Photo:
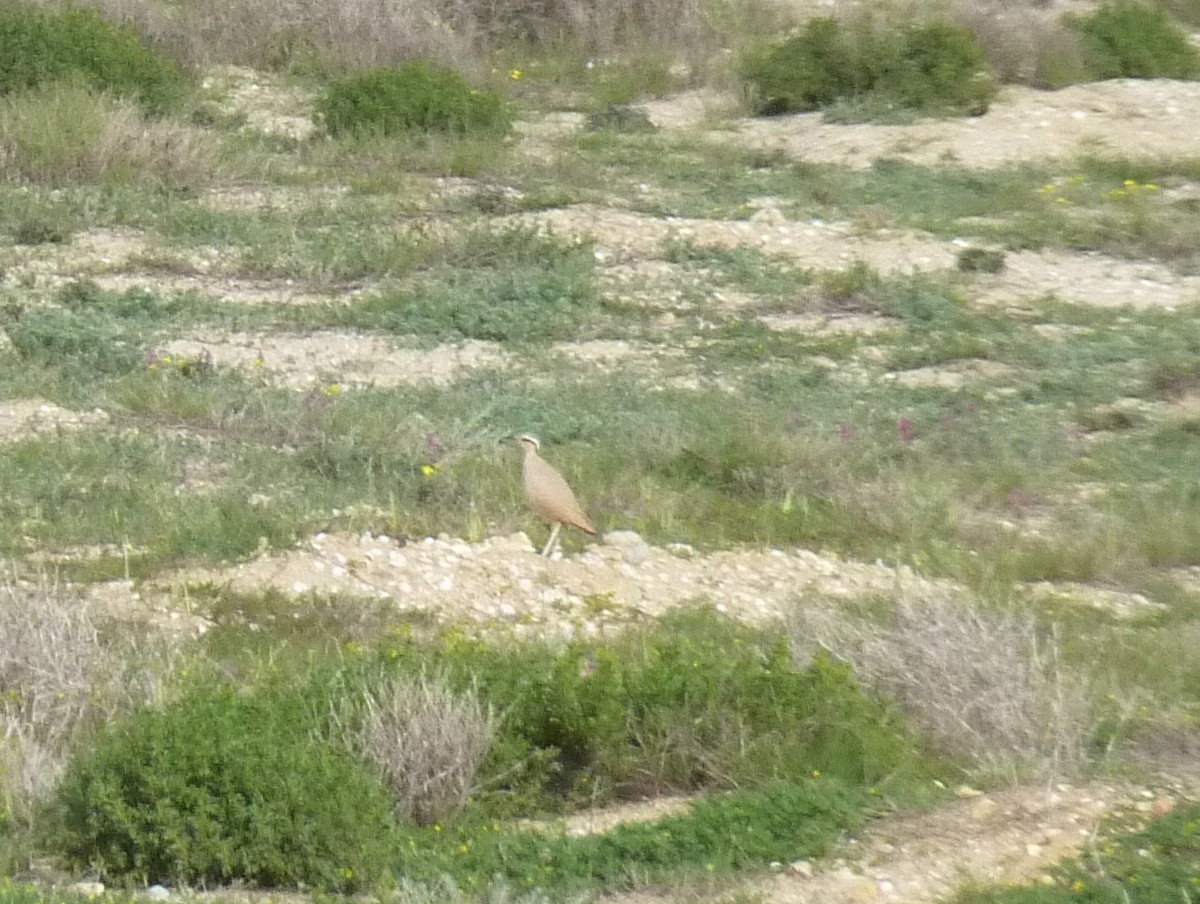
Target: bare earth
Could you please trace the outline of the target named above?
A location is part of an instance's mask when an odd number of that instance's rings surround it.
[[[810,550],[739,551],[699,556],[686,547],[652,550],[633,536],[619,535],[566,560],[543,561],[523,534],[470,543],[446,537],[409,541],[368,535],[317,535],[298,547],[223,569],[169,575],[138,589],[118,582],[94,590],[100,604],[189,634],[207,630],[207,613],[189,609],[182,588],[201,580],[244,590],[271,587],[295,596],[332,592],[393,602],[398,608],[510,631],[562,637],[598,632],[702,598],[733,615],[754,622],[784,618],[800,597],[846,599],[882,591],[927,595],[960,592],[885,563],[848,562]],[[812,115],[737,122],[734,128],[710,126],[712,112],[730,108],[728,98],[699,93],[645,105],[648,115],[663,129],[698,129],[709,140],[775,151],[793,159],[865,166],[880,157],[985,168],[1020,160],[1071,159],[1082,152],[1138,157],[1191,156],[1200,145],[1200,83],[1116,81],[1045,93],[1010,88],[986,115],[970,120],[926,121],[907,126],[829,125]],[[999,882],[1036,881],[1057,859],[1086,845],[1106,813],[1128,806],[1148,811],[1199,791],[1196,775],[1163,776],[1143,786],[1118,783],[1014,788],[965,799],[928,812],[880,819],[823,863],[780,865],[778,874],[745,886],[769,904],[870,901],[932,902],[969,878]],[[779,253],[815,270],[841,270],[860,260],[884,272],[951,271],[960,243],[855,223],[788,221],[768,197],[745,222],[663,218],[611,207],[583,205],[519,215],[513,220],[550,227],[559,235],[592,236],[612,296],[687,310],[678,270],[660,257],[663,240],[682,237],[706,245],[747,245]],[[179,337],[160,351],[187,356],[208,351],[217,366],[243,369],[301,392],[315,387],[447,383],[476,368],[504,367],[504,350],[478,341],[424,352],[380,338],[353,335],[285,336],[246,333]],[[107,230],[79,237],[70,246],[41,246],[6,264],[4,279],[45,291],[82,274],[118,290],[136,283],[167,291],[187,289],[241,304],[319,300],[284,281],[247,283],[226,272],[219,256],[198,252],[180,272],[138,272],[137,260],[150,251],[139,234]],[[1200,299],[1200,276],[1179,274],[1155,262],[1060,252],[1010,253],[1004,273],[964,276],[966,295],[1005,307],[1051,294],[1079,304],[1173,307]],[[232,102],[248,110],[247,127],[303,137],[302,99],[251,73],[229,70]],[[0,403],[0,442],[48,429],[78,429],[106,422],[105,412],[72,412],[38,400]],[[659,365],[654,351],[626,342],[559,347],[588,367]],[[574,830],[601,830],[622,819],[650,818],[687,804],[671,800],[586,817]],[[880,318],[835,322],[780,318],[765,321],[772,329],[887,329]],[[580,125],[569,115],[527,125],[523,140],[536,150],[539,138]],[[229,208],[275,203],[278,199],[222,191],[208,201]],[[670,895],[646,892],[617,899],[632,904],[669,900]],[[1200,197],[1200,185],[1163,186],[1177,197]],[[742,300],[732,295],[708,299],[735,311]]]

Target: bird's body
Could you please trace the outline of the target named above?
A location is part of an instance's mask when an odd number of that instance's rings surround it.
[[[575,526],[589,534],[596,534],[595,529],[579,505],[571,489],[562,476],[556,469],[539,456],[540,444],[536,438],[527,434],[523,434],[517,438],[523,453],[522,476],[525,495],[530,507],[538,517],[552,527],[550,537],[541,555],[548,556],[556,541],[563,525]]]

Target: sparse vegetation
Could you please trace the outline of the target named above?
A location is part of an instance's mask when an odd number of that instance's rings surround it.
[[[1077,856],[1066,860],[1054,871],[1052,884],[1035,887],[975,888],[962,891],[951,899],[956,904],[1111,904],[1133,900],[1147,904],[1171,904],[1192,899],[1200,880],[1200,807],[1184,804],[1167,814],[1144,821],[1129,816],[1108,825],[1102,838]]]
[[[981,612],[950,600],[929,600],[918,604],[902,600],[883,613],[840,613],[814,606],[798,609],[792,634],[801,649],[819,647],[850,663],[868,686],[895,702],[934,741],[936,748],[963,758],[977,775],[999,775],[1014,779],[1030,772],[1052,777],[1077,771],[1085,762],[1087,733],[1094,723],[1083,681],[1069,677],[1057,637],[1040,637],[1033,617]]]
[[[741,60],[759,112],[823,109],[822,134],[842,122],[984,112],[999,80],[1056,86],[1099,75],[1195,75],[1169,18],[1123,3],[1040,30],[1041,6],[1004,22],[1014,49],[980,17],[898,19],[892,7],[791,25],[778,9],[679,3],[397,5],[219,0],[175,5],[97,0],[95,10],[4,6],[0,30],[27,43],[0,69],[0,511],[0,549],[18,575],[0,591],[0,875],[57,854],[115,884],[244,882],[437,901],[545,901],[756,870],[817,855],[872,813],[924,804],[965,780],[984,790],[1034,776],[1072,781],[1100,764],[1108,777],[1200,751],[1200,446],[1200,313],[1185,294],[1200,265],[1196,159],[1121,155],[1097,142],[1091,156],[993,165],[928,150],[928,131],[988,124],[923,123],[844,163],[798,147],[786,123],[731,122],[734,94],[641,105],[685,87],[729,88]],[[568,537],[568,563],[529,563],[517,531],[539,531],[522,505],[512,435],[537,432],[603,531],[636,530],[654,549]],[[1138,308],[1070,304],[1032,291],[1033,251],[1064,273],[1103,257]],[[692,809],[585,838],[547,821],[662,794],[696,795]],[[1064,866],[1057,888],[1010,894],[1115,897],[1135,859],[1117,841],[1083,865]],[[1148,887],[1174,901],[1168,865],[1192,856],[1153,823],[1140,835]],[[581,593],[561,575],[610,573],[640,583],[658,570],[670,594],[670,613],[598,584]],[[809,559],[846,581],[765,583],[771,562]],[[258,588],[247,575],[299,560],[313,569]],[[0,884],[0,904],[40,904],[49,892]],[[771,599],[740,594],[739,573]],[[723,561],[734,583],[705,583]],[[742,127],[780,137],[747,143]],[[436,553],[447,573],[420,572]]]
[[[211,139],[196,129],[162,119],[149,119],[135,106],[71,82],[49,82],[0,98],[0,155],[7,180],[56,185],[79,183],[135,184],[154,189],[193,190],[209,183],[217,175],[219,154]]]

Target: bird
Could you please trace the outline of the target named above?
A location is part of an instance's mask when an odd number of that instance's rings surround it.
[[[540,457],[540,443],[537,438],[529,434],[522,434],[517,437],[517,442],[523,453],[522,474],[524,492],[529,506],[539,518],[552,526],[550,536],[542,553],[542,557],[548,557],[558,539],[561,528],[565,525],[574,526],[593,536],[597,532],[578,503],[573,492],[561,474],[552,466]]]

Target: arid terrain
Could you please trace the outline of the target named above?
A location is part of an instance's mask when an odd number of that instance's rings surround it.
[[[187,603],[185,588],[199,582],[245,593],[267,588],[300,598],[315,591],[373,598],[404,611],[524,635],[595,634],[703,598],[721,611],[756,624],[784,618],[797,597],[839,601],[885,592],[916,599],[968,593],[965,589],[882,561],[853,561],[821,549],[742,549],[702,553],[684,543],[653,547],[621,528],[564,557],[542,561],[534,546],[545,534],[532,520],[526,533],[492,535],[477,543],[453,537],[401,537],[333,531],[314,535],[289,551],[269,551],[236,564],[169,571],[141,581],[113,581],[91,587],[89,596],[103,611],[183,637],[196,637],[212,626],[208,613]],[[659,130],[687,132],[701,142],[752,149],[777,158],[864,167],[882,159],[986,169],[1021,161],[1070,160],[1087,153],[1151,159],[1194,154],[1200,143],[1200,83],[1128,80],[1079,85],[1052,94],[1009,86],[986,115],[968,119],[919,121],[908,125],[830,124],[816,114],[727,122],[735,100],[703,90],[642,105]],[[981,793],[961,788],[961,800],[926,812],[881,818],[819,863],[778,864],[777,874],[744,887],[765,904],[885,901],[932,902],[964,882],[1035,882],[1056,859],[1083,848],[1112,812],[1147,812],[1200,796],[1200,771],[1178,763],[1148,763],[1135,780],[1060,780]],[[785,198],[758,197],[743,220],[656,216],[598,200],[538,211],[506,213],[497,220],[593,241],[606,296],[623,303],[669,309],[663,320],[690,317],[697,297],[735,317],[747,301],[734,289],[709,288],[660,252],[673,239],[710,247],[758,249],[817,271],[839,271],[863,262],[878,273],[950,272],[966,242],[907,230],[881,221],[795,221],[784,215]],[[414,349],[377,336],[335,331],[289,335],[252,329],[181,333],[157,353],[210,360],[214,366],[299,392],[407,385],[447,386],[481,368],[504,369],[514,356],[498,343],[474,340]],[[195,291],[229,305],[304,304],[352,299],[371,285],[339,286],[323,294],[285,279],[245,278],[204,248],[185,249],[181,267],[143,266],[162,250],[136,230],[112,228],[75,236],[70,243],[6,248],[2,279],[45,296],[82,275],[113,291],[142,286],[157,292]],[[975,305],[1020,312],[1048,295],[1075,305],[1168,310],[1200,300],[1200,277],[1151,260],[1058,250],[1010,251],[1000,272],[961,274],[962,290]],[[587,373],[634,373],[675,386],[722,384],[686,347],[605,339],[556,343],[551,352]],[[302,139],[310,126],[303,95],[249,70],[227,69],[211,77],[228,87],[226,104],[246,116],[244,128]],[[103,428],[111,418],[105,410],[71,410],[37,398],[0,402],[0,443],[37,433]],[[865,336],[887,327],[886,317],[844,313],[753,315],[773,331]],[[202,198],[205,206],[217,212],[288,206],[303,188],[221,187]],[[908,370],[896,377],[911,386],[987,385],[1001,365],[982,361]],[[583,115],[563,112],[520,124],[521,153],[544,154],[547,138],[584,127]],[[1152,605],[1140,596],[1081,585],[1057,588],[1078,601],[1117,613]],[[582,818],[571,830],[599,831],[618,820],[650,818],[687,802],[662,801]],[[1163,196],[1200,203],[1200,183],[1162,185]],[[196,473],[181,478],[188,492],[200,492],[220,475]],[[615,899],[638,904],[671,899],[666,891],[643,891]],[[469,180],[444,179],[445,194],[475,191]]]

